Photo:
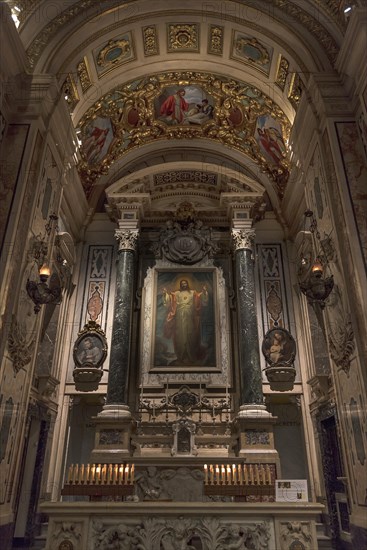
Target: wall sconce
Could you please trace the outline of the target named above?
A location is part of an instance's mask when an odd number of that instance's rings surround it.
[[[48,257],[49,245],[51,232],[57,231],[57,222],[58,218],[55,214],[51,214],[48,222],[45,227],[45,235],[35,243],[34,250],[34,261],[38,267],[39,282],[32,281],[28,277],[26,285],[26,289],[29,296],[35,304],[34,311],[37,315],[43,304],[60,303],[62,290],[57,277],[51,276],[51,271],[49,266]]]
[[[325,306],[325,301],[332,291],[334,284],[333,275],[326,277],[325,272],[328,267],[327,255],[325,252],[320,238],[320,234],[317,226],[317,222],[312,211],[307,209],[304,214],[305,218],[304,236],[306,232],[306,224],[307,218],[311,218],[309,230],[315,237],[318,243],[319,252],[317,254],[310,267],[310,273],[306,279],[299,283],[300,289],[307,298],[310,305],[317,303],[323,309]],[[301,260],[301,264],[307,264],[307,260],[303,258]]]

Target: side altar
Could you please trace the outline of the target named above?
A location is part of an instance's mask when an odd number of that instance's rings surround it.
[[[106,193],[113,211],[118,213],[116,285],[107,395],[102,411],[95,418],[95,442],[88,463],[69,465],[61,492],[61,501],[42,504],[42,511],[50,517],[46,550],[317,550],[316,522],[324,506],[301,499],[276,503],[276,481],[282,479],[281,465],[274,438],[275,417],[267,410],[264,401],[256,304],[253,247],[255,236],[251,216],[255,199],[251,196],[234,205],[226,196],[231,217],[231,227],[226,236],[228,245],[232,246],[233,274],[222,270],[218,243],[189,206],[183,206],[150,243],[153,254],[141,273],[139,314],[134,307],[140,258],[139,196],[130,212],[129,206],[121,207],[119,188],[113,185]],[[287,384],[292,384],[295,376],[293,339],[287,330],[275,324],[263,346],[272,369],[280,376],[286,366]],[[90,393],[89,371],[81,377],[89,365],[78,364],[78,389]]]

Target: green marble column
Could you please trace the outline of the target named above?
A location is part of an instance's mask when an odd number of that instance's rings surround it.
[[[110,359],[106,408],[117,405],[127,405],[128,390],[129,368],[131,344],[131,331],[134,287],[135,281],[135,250],[138,238],[138,230],[125,230],[117,229],[115,235],[119,243],[117,265],[114,315],[110,355]]]
[[[238,330],[239,363],[241,382],[241,406],[248,405],[263,405],[262,381],[260,361],[255,292],[254,263],[252,256],[252,248],[255,235],[255,231],[250,229],[244,230],[233,229],[232,233],[235,257],[236,286],[237,296]]]

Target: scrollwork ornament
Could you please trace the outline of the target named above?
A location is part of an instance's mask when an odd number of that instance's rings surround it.
[[[338,325],[334,327],[332,332],[329,333],[329,339],[330,353],[332,358],[338,367],[340,368],[348,375],[350,370],[351,362],[355,349],[355,345],[354,334],[351,321],[349,319],[346,324],[342,326]]]
[[[235,251],[243,249],[247,249],[253,251],[254,242],[255,238],[255,230],[251,229],[247,230],[242,230],[232,229],[232,239],[234,252]]]
[[[117,229],[115,232],[115,236],[118,242],[118,250],[120,251],[127,250],[131,250],[136,251],[137,247],[139,234],[139,230],[125,230]]]
[[[10,330],[8,337],[8,350],[10,358],[13,364],[15,375],[28,364],[30,363],[35,344],[34,339],[29,343],[27,342],[25,326],[17,320],[16,316],[13,314]]]
[[[291,521],[293,522],[281,523],[281,546],[282,550],[287,550],[291,548],[297,548],[305,550],[310,550],[313,548],[312,541],[313,543],[311,531],[310,524],[311,523],[307,522]]]

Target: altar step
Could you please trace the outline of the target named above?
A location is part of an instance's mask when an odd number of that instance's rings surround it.
[[[33,544],[30,548],[30,550],[44,550],[46,547],[47,534],[48,526],[48,522],[45,522],[40,525],[40,531],[38,535],[34,538]]]
[[[318,545],[318,550],[335,550],[332,544],[331,538],[327,535],[325,531],[325,527],[324,523],[319,522],[321,523],[316,523],[316,530]]]

